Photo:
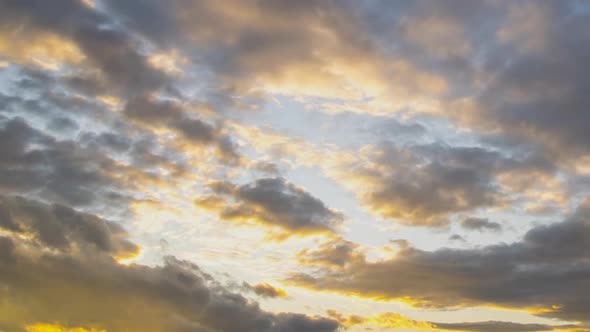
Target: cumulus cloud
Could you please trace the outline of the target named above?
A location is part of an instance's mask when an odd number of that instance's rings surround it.
[[[493,332],[500,331],[510,332],[511,331],[517,332],[530,331],[555,331],[566,330],[572,329],[578,331],[585,331],[583,330],[576,330],[577,325],[562,325],[530,324],[495,321],[488,321],[484,322],[475,322],[453,323],[434,323],[435,327],[442,330],[461,331]]]
[[[345,316],[334,310],[327,310],[329,316],[338,321],[345,327],[363,326],[367,329],[408,329],[424,331],[440,331],[444,330],[459,331],[476,331],[480,332],[509,331],[569,331],[573,330],[580,331],[587,331],[584,329],[575,329],[580,326],[574,324],[564,325],[530,324],[499,321],[480,321],[472,322],[440,323],[425,321],[415,320],[394,312],[388,312],[366,317],[357,315]]]
[[[96,194],[102,192],[107,199],[109,191],[114,199],[123,199],[121,188],[108,172],[117,168],[114,161],[107,156],[82,148],[74,141],[60,141],[30,126],[21,117],[12,119],[1,119],[0,126],[0,178],[0,190],[5,193],[39,193],[47,198],[73,205],[86,205],[97,202]],[[116,189],[120,194],[115,194]]]
[[[257,303],[249,301],[241,295],[229,291],[194,264],[169,257],[162,266],[151,267],[135,264],[122,266],[114,257],[118,255],[136,253],[137,246],[128,241],[127,235],[119,226],[103,219],[59,206],[50,206],[21,198],[2,197],[2,227],[9,232],[0,237],[0,276],[2,300],[0,307],[4,314],[0,318],[0,327],[10,330],[23,330],[29,325],[58,322],[63,325],[109,330],[150,331],[302,331],[332,332],[339,327],[333,320],[290,313],[271,314],[260,309]]]
[[[480,86],[476,80],[470,85],[475,94],[449,104],[448,116],[459,120],[459,125],[479,131],[500,134],[505,137],[515,137],[517,141],[538,144],[549,155],[559,159],[559,163],[575,163],[575,158],[588,153],[588,120],[587,77],[586,68],[583,64],[589,49],[588,36],[588,14],[577,1],[524,1],[499,5],[492,12],[498,25],[479,25],[488,31],[479,33],[491,36],[481,46],[481,50],[486,53],[486,60],[480,64],[473,63],[468,66],[480,72],[479,77],[484,79],[486,83]],[[476,26],[466,17],[459,17],[464,26],[471,28]]]
[[[235,145],[228,136],[223,134],[221,128],[218,128],[195,117],[191,117],[179,104],[172,101],[162,100],[158,100],[145,95],[135,97],[127,103],[124,110],[124,114],[132,120],[152,128],[170,128],[176,131],[183,139],[197,144],[206,145],[208,144],[216,146],[220,159],[229,162],[237,162],[240,158]]]
[[[469,217],[471,218],[466,218],[461,221],[461,227],[469,230],[473,230],[484,231],[486,230],[491,231],[498,232],[502,230],[501,224],[494,222],[490,221],[485,218],[481,218]]]
[[[384,143],[371,149],[366,157],[367,161],[350,167],[345,166],[337,177],[341,181],[352,184],[360,199],[369,210],[384,218],[395,220],[403,224],[423,226],[440,226],[448,224],[450,215],[458,212],[475,210],[479,208],[502,206],[509,201],[511,192],[502,186],[499,180],[500,175],[529,172],[552,173],[552,167],[535,156],[514,157],[495,150],[477,146],[473,147],[464,147],[435,144],[400,147],[390,143]]]
[[[84,5],[82,1],[72,0],[62,0],[49,4],[43,1],[29,0],[25,1],[11,1],[3,2],[1,8],[4,25],[3,30],[8,36],[13,31],[22,31],[23,37],[30,35],[35,36],[40,33],[52,33],[69,43],[88,60],[90,66],[98,68],[108,82],[117,86],[122,91],[133,93],[156,89],[165,85],[166,81],[165,75],[149,66],[146,56],[139,52],[131,35],[122,30],[115,28],[112,20],[107,16],[89,7]]]
[[[521,241],[511,244],[499,244],[477,249],[441,249],[434,251],[423,251],[411,247],[401,248],[393,259],[370,263],[366,260],[354,260],[349,265],[324,267],[320,272],[312,274],[296,274],[290,279],[292,283],[319,290],[329,290],[339,292],[351,292],[368,297],[386,299],[403,299],[421,307],[456,307],[490,305],[525,309],[537,315],[586,322],[590,308],[585,284],[590,272],[586,263],[590,254],[588,245],[590,212],[590,205],[587,200],[569,217],[564,221],[534,228],[527,233]]]
[[[451,234],[453,235],[449,236],[449,241],[462,242],[466,242],[466,240],[461,236],[457,234]]]
[[[340,213],[329,208],[320,200],[304,190],[288,182],[283,178],[263,178],[248,184],[239,186],[228,182],[215,182],[209,185],[214,194],[197,198],[195,202],[200,207],[216,212],[221,219],[239,222],[254,222],[281,228],[284,232],[280,237],[321,233],[334,233],[334,227],[344,218]]]
[[[36,242],[48,248],[68,252],[90,248],[117,257],[136,256],[139,247],[127,240],[128,234],[121,226],[93,215],[81,213],[62,205],[47,205],[25,199],[21,197],[4,197],[0,198],[0,228],[16,236],[20,235],[34,238]]]
[[[357,261],[363,259],[363,255],[358,252],[358,245],[352,242],[339,238],[337,238],[321,244],[317,247],[312,249],[304,249],[297,253],[297,257],[300,262],[305,265],[315,265],[333,267],[331,266],[342,267],[349,264],[353,264]]]
[[[114,208],[128,212],[131,201],[190,208],[189,200],[197,195],[196,205],[229,222],[211,224],[224,229],[240,225],[263,225],[274,240],[320,234],[325,237],[261,245],[265,251],[320,239],[318,244],[288,249],[301,269],[289,281],[304,287],[382,299],[403,299],[418,307],[497,306],[524,310],[537,315],[589,323],[589,204],[583,202],[574,214],[570,211],[584,196],[590,173],[590,82],[587,61],[590,55],[588,6],[580,1],[365,1],[169,0],[7,0],[0,3],[0,196],[0,205],[0,313],[0,330],[36,332],[45,329],[69,331],[260,331],[267,332],[330,331],[363,324],[389,328],[477,331],[525,331],[574,329],[583,325],[555,326],[494,321],[443,323],[417,321],[392,312],[368,317],[330,313],[331,319],[288,313],[269,313],[238,293],[233,293],[194,264],[171,257],[160,266],[124,265],[119,260],[137,255],[139,248],[120,225],[110,220]],[[384,259],[372,260],[364,245],[342,239],[344,231],[357,232],[361,224],[345,219],[339,208],[364,219],[354,206],[329,207],[313,194],[318,188],[302,188],[279,175],[293,171],[335,181],[321,188],[323,194],[343,195],[329,201],[345,205],[356,201],[375,217],[408,226],[442,227],[454,221],[464,230],[501,233],[502,225],[495,222],[498,211],[522,219],[525,214],[539,216],[545,224],[551,215],[570,215],[563,220],[531,228],[519,242],[466,249],[419,250],[403,242]],[[287,296],[284,291],[267,283],[242,286],[265,300]],[[303,133],[306,139],[260,134],[259,125],[275,127],[277,133]],[[361,122],[371,117],[370,135],[386,142],[365,145]],[[369,238],[376,230],[369,227],[347,238]],[[248,183],[252,172],[268,176]],[[448,239],[469,245],[459,234]],[[341,130],[323,135],[343,122]]]
[[[287,293],[283,290],[267,283],[263,283],[252,285],[245,283],[244,288],[253,292],[257,295],[264,298],[282,298],[287,297]]]

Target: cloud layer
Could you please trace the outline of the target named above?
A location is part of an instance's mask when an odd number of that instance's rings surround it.
[[[3,301],[0,305],[4,314],[0,320],[0,328],[16,331],[39,322],[62,322],[67,325],[109,330],[150,331],[315,331],[322,332],[335,331],[339,326],[334,320],[287,313],[273,314],[261,310],[257,304],[240,295],[229,291],[192,263],[167,257],[163,266],[123,265],[114,258],[136,253],[137,247],[127,240],[127,235],[121,228],[105,220],[60,206],[50,206],[20,198],[2,197],[2,229],[10,235],[0,237],[0,265]],[[69,300],[63,301],[65,295]]]
[[[511,244],[495,245],[479,249],[444,249],[428,252],[409,247],[402,247],[393,259],[370,262],[365,259],[347,259],[348,265],[331,264],[314,274],[296,274],[291,278],[291,282],[318,290],[328,290],[338,292],[352,292],[361,296],[385,299],[409,299],[413,305],[421,307],[459,307],[479,305],[491,305],[526,309],[538,315],[587,322],[588,302],[585,290],[589,271],[586,263],[589,255],[588,240],[590,233],[590,205],[586,200],[576,212],[564,221],[531,229],[521,241]],[[308,254],[302,261],[307,264],[320,264],[326,261],[337,261],[341,255],[340,246],[332,246]],[[347,257],[354,257],[349,251]]]
[[[279,332],[406,329],[475,331],[582,331],[590,329],[590,209],[588,185],[590,181],[589,4],[579,0],[508,1],[424,0],[412,1],[126,0],[5,0],[0,2],[0,313],[0,331],[246,331]],[[500,308],[519,313],[518,322],[502,319]]]

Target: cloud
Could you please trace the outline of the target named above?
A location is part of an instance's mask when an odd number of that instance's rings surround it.
[[[397,329],[401,328],[408,329],[419,329],[422,331],[428,331],[435,327],[431,323],[427,322],[413,320],[409,318],[399,314],[391,312],[384,313],[372,316],[365,317],[356,315],[345,316],[334,310],[327,310],[328,315],[339,322],[344,326],[349,327],[357,326],[358,325],[365,326],[366,329],[375,328]]]
[[[400,249],[392,259],[375,262],[357,259],[346,265],[325,267],[313,274],[296,274],[289,280],[295,284],[315,289],[357,294],[365,297],[385,299],[401,299],[420,307],[461,307],[485,305],[525,309],[537,315],[589,323],[587,314],[590,309],[585,284],[590,272],[585,263],[590,255],[589,239],[590,235],[590,204],[587,200],[570,216],[564,221],[531,229],[521,241],[510,244],[499,244],[477,249],[441,249],[433,251],[424,251],[409,247]]]
[[[1,4],[3,24],[0,28],[0,37],[23,39],[46,42],[53,40],[44,35],[55,36],[56,42],[61,44],[45,48],[52,49],[63,49],[66,53],[70,48],[80,53],[75,61],[61,54],[42,54],[32,60],[26,54],[12,57],[25,60],[14,63],[30,70],[41,70],[54,84],[44,84],[43,89],[50,90],[55,85],[60,84],[66,89],[59,92],[67,99],[73,95],[97,101],[118,100],[112,105],[127,105],[126,108],[141,107],[160,108],[164,111],[176,108],[169,113],[175,119],[167,118],[168,122],[162,124],[148,123],[150,118],[146,117],[143,125],[153,130],[167,126],[189,142],[203,146],[208,144],[215,147],[218,157],[228,163],[237,163],[241,157],[237,152],[237,147],[230,137],[221,133],[220,121],[215,127],[205,121],[202,116],[193,110],[189,111],[178,104],[192,105],[193,98],[181,94],[176,85],[182,83],[174,74],[161,69],[160,62],[152,60],[166,57],[174,68],[177,59],[169,54],[178,54],[178,58],[184,58],[181,50],[160,49],[163,45],[147,43],[150,36],[143,36],[119,23],[113,15],[102,10],[104,7],[86,6],[82,0],[60,0],[48,7],[43,1],[29,0],[23,2],[11,1]],[[59,63],[61,67],[52,70],[29,63],[37,58],[46,61]],[[183,100],[171,108],[172,102],[147,98],[149,96],[160,95],[169,99],[172,97]],[[201,102],[220,112],[221,104],[210,98]],[[44,49],[44,46],[32,45],[23,49],[30,50]],[[186,143],[176,149],[190,150]],[[124,112],[123,115],[138,115],[134,112]],[[46,94],[38,103],[45,102]],[[74,107],[62,107],[69,111]]]
[[[21,117],[8,120],[0,121],[0,177],[0,190],[3,192],[40,194],[51,199],[74,205],[88,205],[97,202],[97,193],[104,192],[103,198],[108,198],[109,191],[113,198],[124,199],[122,190],[118,196],[112,192],[116,189],[121,189],[117,183],[109,174],[109,170],[117,168],[115,162],[105,155],[84,149],[74,141],[60,141],[30,126]]]
[[[0,282],[4,285],[0,291],[2,295],[0,325],[5,329],[17,331],[39,324],[57,322],[65,326],[73,326],[101,330],[152,331],[262,331],[273,332],[295,331],[334,332],[339,325],[332,320],[290,313],[272,314],[261,310],[256,303],[226,289],[194,264],[168,257],[162,266],[150,267],[136,264],[122,265],[112,257],[122,252],[135,251],[137,247],[129,242],[123,230],[114,224],[96,217],[58,206],[51,206],[19,198],[3,197],[3,209],[23,231],[11,231],[0,238]],[[48,250],[57,244],[70,250]]]
[[[283,290],[279,288],[273,286],[267,283],[262,283],[254,285],[245,284],[245,288],[251,290],[257,295],[261,297],[268,298],[283,298],[287,297],[287,293]]]
[[[515,331],[513,332],[534,331],[567,331],[571,329],[575,329],[577,325],[562,325],[530,324],[495,321],[488,321],[484,322],[473,322],[451,323],[434,323],[434,327],[442,330],[463,331],[492,332],[501,331],[506,332]],[[583,329],[575,331],[584,331]]]
[[[208,185],[214,194],[197,198],[195,202],[199,207],[216,212],[221,219],[243,223],[254,222],[270,226],[280,227],[284,232],[279,234],[279,238],[295,235],[304,235],[321,233],[330,234],[334,232],[334,226],[341,222],[343,215],[329,208],[321,201],[302,189],[288,182],[282,178],[263,178],[251,183],[239,186],[226,182],[215,182]]]
[[[401,146],[386,142],[365,150],[364,163],[359,162],[344,166],[335,177],[339,182],[352,187],[363,204],[372,212],[386,219],[392,219],[402,224],[418,226],[442,226],[448,224],[448,217],[455,213],[489,207],[499,207],[510,201],[510,187],[501,183],[500,176],[508,174],[519,174],[527,172],[538,172],[542,174],[552,174],[552,168],[541,159],[528,155],[514,157],[497,150],[476,146],[471,147],[451,146],[436,143],[427,145]]]
[[[304,249],[297,253],[297,257],[300,263],[304,265],[312,265],[332,267],[343,267],[349,264],[354,264],[358,259],[363,260],[363,255],[359,253],[358,246],[354,243],[340,238],[336,238],[321,244],[317,248],[309,249]]]
[[[230,331],[335,331],[339,325],[333,320],[287,313],[267,313],[239,294],[232,293],[193,264],[169,257],[162,266],[124,265],[116,260],[138,254],[125,229],[104,218],[134,202],[150,202],[151,208],[188,206],[184,197],[205,191],[196,204],[229,222],[211,226],[263,225],[273,239],[322,234],[324,243],[297,251],[295,258],[303,270],[290,281],[305,287],[383,299],[408,299],[416,306],[435,307],[497,306],[523,309],[536,315],[588,322],[589,235],[587,202],[562,222],[532,228],[519,242],[468,249],[419,250],[406,244],[384,259],[370,260],[365,248],[338,235],[347,229],[343,215],[304,189],[278,176],[292,166],[318,169],[350,191],[373,216],[410,226],[442,227],[455,220],[466,230],[501,232],[502,226],[485,214],[495,209],[516,214],[566,214],[580,199],[590,173],[589,24],[587,6],[578,1],[511,2],[435,1],[329,1],[101,0],[4,0],[0,5],[0,131],[0,195],[23,195],[0,199],[0,311],[9,313],[0,320],[0,330],[29,330]],[[314,149],[315,131],[302,140],[245,132],[261,124],[295,126],[300,119],[316,119],[318,115],[290,116],[299,109],[327,112],[320,118],[353,122],[371,114],[382,126],[374,130],[384,143],[363,146],[347,128],[333,134],[337,140]],[[433,323],[416,321],[392,313],[369,317],[346,317],[339,323],[352,326],[356,321],[392,327],[416,324],[443,329],[494,331],[559,329],[545,325],[496,322]],[[263,112],[245,113],[263,107],[265,98],[287,103],[284,120]],[[285,296],[279,288],[263,283],[249,286],[254,293],[269,298]],[[269,176],[246,184],[253,170]],[[424,125],[413,120],[426,111]],[[312,123],[311,130],[326,130],[322,124]],[[239,131],[249,144],[233,138]],[[351,119],[335,112],[356,112]],[[448,239],[465,242],[457,233]]]
[[[81,53],[88,61],[87,66],[98,68],[105,80],[114,85],[121,91],[132,94],[156,89],[162,87],[166,84],[166,76],[161,72],[152,68],[149,64],[146,56],[140,53],[131,35],[126,32],[116,28],[113,21],[107,16],[85,5],[82,1],[72,0],[60,0],[49,5],[45,1],[27,0],[25,1],[10,1],[2,3],[1,8],[4,32],[10,35],[10,31],[19,30],[34,36],[33,40],[44,40],[38,34],[52,34],[72,45],[71,47]]]
[[[104,330],[99,330],[91,328],[92,329],[88,329],[81,327],[65,327],[55,324],[50,324],[39,323],[31,325],[25,327],[25,332],[107,332]]]
[[[136,95],[161,89],[172,92],[170,77],[150,64],[151,55],[177,53],[193,62],[202,64],[215,82],[202,82],[213,87],[214,95],[255,95],[259,92],[359,100],[366,97],[377,98],[363,112],[384,114],[409,106],[413,109],[435,108],[442,117],[457,119],[460,125],[492,132],[497,128],[507,135],[515,135],[542,145],[559,154],[573,150],[585,152],[585,121],[576,121],[585,114],[584,75],[580,72],[587,47],[584,33],[587,22],[584,11],[576,10],[575,2],[560,2],[497,4],[456,1],[444,5],[428,2],[360,5],[310,1],[298,5],[231,1],[220,4],[214,1],[171,1],[165,4],[154,1],[129,2],[105,1],[101,11],[74,0],[61,0],[50,7],[41,1],[6,2],[3,6],[5,36],[19,29],[31,40],[52,40],[35,36],[45,33],[72,47],[38,47],[42,49],[74,49],[82,59],[72,59],[64,54],[46,55],[68,62],[97,66],[105,80],[130,94]],[[475,105],[472,111],[457,110],[466,101]],[[139,51],[142,38],[150,43],[147,51]],[[510,60],[506,66],[499,54]],[[382,45],[396,42],[397,48]],[[438,42],[443,32],[445,43]],[[523,52],[520,46],[533,51]],[[539,96],[539,91],[550,91]],[[440,104],[449,108],[440,110]]]
[[[162,189],[193,175],[187,171],[204,164],[193,162],[194,155],[234,166],[242,158],[237,151],[237,147],[221,126],[210,124],[194,114],[189,115],[183,103],[147,99],[142,103],[133,101],[143,100],[141,96],[133,99],[129,106],[137,107],[127,116],[126,99],[119,100],[121,109],[115,111],[104,105],[101,98],[96,96],[82,96],[71,89],[61,76],[35,70],[16,68],[13,73],[3,73],[7,79],[7,94],[2,96],[4,105],[0,119],[0,133],[5,144],[0,159],[0,190],[7,193],[32,195],[45,200],[85,208],[96,208],[102,212],[121,212],[129,201],[150,194],[142,188],[156,185]],[[140,121],[134,119],[151,111],[160,113],[165,120],[159,122],[150,117]],[[211,167],[218,165],[212,160]]]
[[[366,328],[379,329],[398,329],[400,328],[424,331],[442,331],[440,330],[491,332],[498,331],[521,331],[519,332],[528,331],[587,331],[584,329],[575,329],[580,326],[572,324],[566,325],[529,324],[498,321],[494,321],[442,323],[414,320],[400,314],[392,312],[388,312],[366,317],[355,315],[345,316],[334,310],[328,310],[327,312],[330,317],[338,321],[342,326],[351,327],[359,325]]]
[[[479,218],[472,217],[461,220],[461,227],[470,230],[474,230],[483,231],[487,230],[491,231],[498,232],[502,230],[502,226],[498,223],[492,222],[485,218]]]
[[[449,241],[464,242],[466,242],[466,240],[461,236],[457,234],[451,234],[453,235],[449,236]]]
[[[160,100],[143,95],[145,96],[138,96],[128,101],[123,112],[131,120],[141,124],[145,125],[149,128],[170,128],[176,131],[184,140],[202,145],[212,145],[217,147],[218,154],[221,160],[232,163],[239,161],[240,156],[236,150],[237,148],[228,136],[223,134],[221,128],[216,127],[197,118],[190,116],[183,108],[181,104],[166,100]]]
[[[376,44],[366,28],[367,23],[362,20],[362,7],[350,2],[340,3],[332,1],[306,1],[298,4],[267,1],[228,1],[221,3],[214,1],[170,1],[165,4],[154,1],[132,1],[122,5],[116,1],[105,1],[108,11],[120,19],[127,28],[144,36],[162,47],[167,48],[172,44],[198,63],[213,78],[209,83],[224,94],[256,97],[279,94],[304,98],[333,98],[354,102],[368,97],[387,99],[386,103],[378,102],[374,111],[381,114],[401,109],[407,105],[419,106],[430,94],[439,96],[447,91],[447,82],[443,77],[427,69],[416,66],[409,58],[392,56]]]
[[[48,248],[68,252],[90,248],[103,252],[115,257],[122,257],[135,256],[140,248],[127,240],[128,235],[126,231],[117,224],[100,218],[93,215],[81,213],[62,205],[47,205],[27,200],[21,197],[2,197],[0,199],[0,229],[10,233],[16,236],[20,235],[33,238],[36,242]]]
[[[448,106],[459,111],[448,113],[451,118],[460,118],[459,125],[481,132],[485,131],[514,137],[521,142],[528,142],[542,146],[545,152],[561,163],[572,164],[582,155],[588,155],[588,95],[586,91],[589,76],[585,64],[585,59],[590,49],[587,36],[588,24],[588,12],[580,9],[576,1],[547,2],[523,1],[500,6],[505,14],[492,35],[486,51],[487,59],[480,68],[486,83],[475,88],[476,94],[467,98],[471,107],[461,107],[462,101]]]

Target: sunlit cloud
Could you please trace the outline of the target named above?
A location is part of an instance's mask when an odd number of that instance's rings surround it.
[[[0,331],[52,332],[161,331],[221,332],[438,331],[590,331],[589,270],[590,101],[588,92],[589,6],[582,1],[421,1],[115,0],[7,0],[0,7]]]

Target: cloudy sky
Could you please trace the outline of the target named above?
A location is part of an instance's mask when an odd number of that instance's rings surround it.
[[[590,331],[590,3],[586,1],[454,0],[0,0],[0,332],[300,332],[421,331]]]

